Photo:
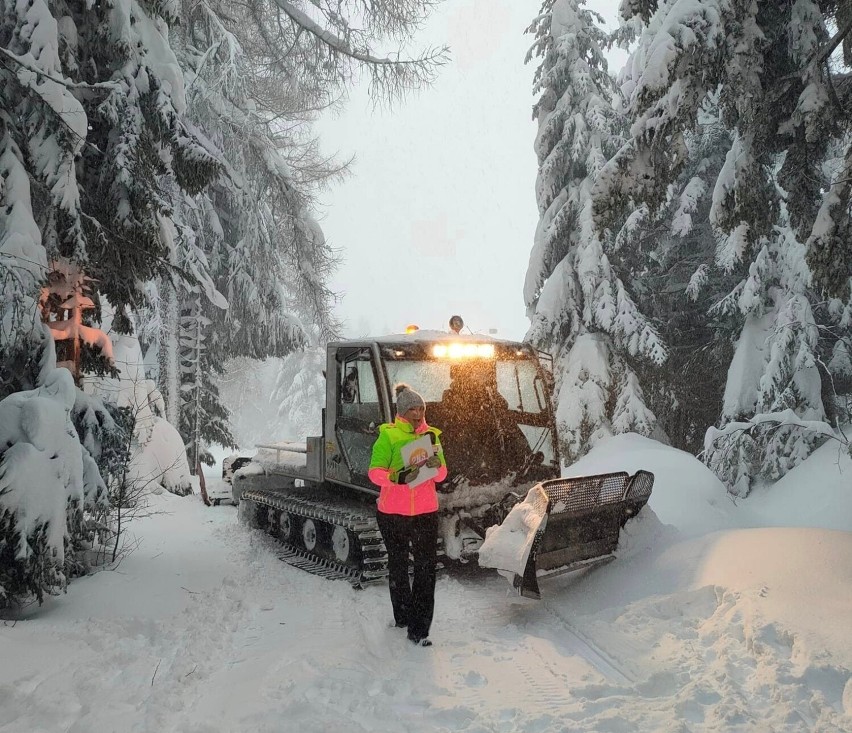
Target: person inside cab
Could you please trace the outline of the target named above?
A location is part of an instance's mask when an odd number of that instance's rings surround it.
[[[493,362],[454,364],[451,370],[452,383],[442,396],[441,405],[443,421],[440,426],[447,438],[446,456],[448,464],[452,466],[454,476],[465,478],[472,485],[490,483],[522,468],[529,454],[529,445],[505,399],[498,391]]]

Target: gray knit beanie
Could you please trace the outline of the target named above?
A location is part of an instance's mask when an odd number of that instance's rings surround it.
[[[396,395],[397,414],[402,415],[410,409],[417,407],[425,407],[425,402],[420,394],[415,391],[408,385],[404,383],[399,383],[394,386],[394,390]]]

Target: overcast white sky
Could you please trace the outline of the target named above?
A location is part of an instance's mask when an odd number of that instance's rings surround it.
[[[522,63],[533,39],[523,32],[540,9],[540,0],[449,0],[438,9],[412,47],[449,44],[453,60],[440,71],[436,84],[389,110],[373,110],[364,89],[355,89],[342,114],[322,120],[317,128],[326,151],[355,156],[350,177],[322,194],[321,224],[331,245],[342,251],[344,261],[331,285],[344,296],[338,311],[347,321],[347,336],[401,332],[408,323],[444,329],[451,314],[460,313],[471,330],[485,332],[493,327],[501,338],[522,339],[528,325],[522,297],[523,282],[538,216],[533,189],[538,165],[532,148],[536,127],[531,118],[533,63]],[[591,7],[617,5],[617,0],[602,0]]]

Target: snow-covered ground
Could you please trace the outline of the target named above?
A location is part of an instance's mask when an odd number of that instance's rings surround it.
[[[582,575],[564,576],[543,584],[543,602],[512,597],[505,579],[489,571],[440,574],[432,648],[414,647],[393,627],[385,585],[355,592],[346,584],[312,577],[279,561],[271,539],[238,523],[234,506],[205,507],[197,497],[155,496],[158,513],[136,525],[142,545],[116,569],[74,581],[65,595],[0,626],[0,733],[231,732],[420,731],[515,732],[852,731],[852,459],[828,445],[776,486],[735,505],[715,478],[691,456],[630,434],[604,442],[570,473],[646,468],[658,475],[650,506],[625,529],[617,561]]]

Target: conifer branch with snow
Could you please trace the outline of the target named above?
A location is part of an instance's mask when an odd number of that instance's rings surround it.
[[[531,324],[526,338],[555,355],[556,414],[566,459],[573,462],[603,436],[633,430],[649,435],[655,431],[656,418],[647,407],[632,362],[638,358],[661,365],[668,353],[654,326],[639,308],[617,270],[622,260],[610,233],[596,230],[592,217],[592,188],[605,165],[621,144],[624,122],[613,105],[617,92],[603,53],[609,40],[599,26],[600,18],[579,0],[546,0],[539,17],[528,30],[536,39],[528,59],[534,55],[542,58],[535,75],[534,90],[540,94],[533,113],[539,124],[535,147],[540,166],[536,186],[540,217],[526,277],[524,295]]]
[[[717,137],[727,154],[723,165],[703,169],[701,184],[713,192],[708,219],[716,245],[715,257],[696,261],[690,293],[702,286],[715,302],[704,318],[709,325],[717,317],[733,322],[735,347],[728,371],[719,429],[791,408],[803,421],[826,420],[830,356],[839,341],[833,330],[851,303],[852,254],[846,245],[850,195],[844,163],[834,164],[838,148],[846,146],[849,129],[845,106],[849,93],[845,61],[829,55],[847,36],[849,21],[846,4],[822,4],[812,0],[799,0],[786,4],[623,0],[621,16],[641,29],[620,81],[632,125],[620,149],[606,165],[593,190],[595,222],[600,232],[641,203],[655,218],[665,217],[672,189],[696,159],[689,143],[697,137],[710,100],[730,138]],[[742,443],[721,453],[708,450],[704,457],[742,495],[759,476],[777,478],[807,455],[820,441],[819,435],[787,424],[776,430],[735,431]],[[684,231],[685,217],[678,213],[678,230]],[[696,240],[706,254],[706,235]],[[825,175],[836,170],[835,184]],[[725,293],[725,278],[733,279]]]

